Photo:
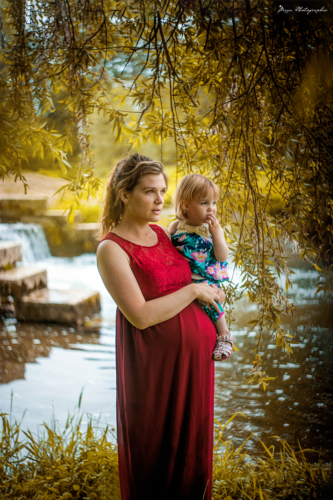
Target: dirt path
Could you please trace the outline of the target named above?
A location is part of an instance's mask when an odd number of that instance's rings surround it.
[[[56,200],[53,197],[54,193],[62,186],[68,182],[61,178],[46,176],[42,174],[33,172],[25,172],[24,176],[29,187],[27,191],[27,196],[44,196],[48,198],[51,203]],[[24,188],[22,183],[20,180],[14,181],[14,178],[6,178],[4,182],[0,181],[0,198],[19,196],[24,196]]]

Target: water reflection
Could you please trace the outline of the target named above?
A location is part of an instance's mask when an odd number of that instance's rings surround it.
[[[253,352],[256,342],[256,334],[248,332],[248,323],[255,315],[254,307],[242,299],[237,305],[237,318],[233,329],[240,350],[224,363],[216,363],[215,417],[225,421],[240,410],[248,418],[236,417],[225,436],[230,437],[236,446],[240,444],[253,432],[270,444],[269,436],[278,435],[291,442],[299,440],[302,446],[322,450],[324,459],[332,458],[333,438],[331,428],[332,401],[331,394],[333,347],[333,331],[331,319],[332,302],[314,293],[317,274],[311,270],[297,269],[294,278],[293,300],[297,303],[297,313],[294,318],[286,317],[285,324],[294,338],[292,346],[294,351],[290,357],[275,347],[273,339],[267,338],[263,340],[264,362],[263,369],[270,375],[277,378],[270,383],[266,392],[245,384],[252,366]],[[36,430],[36,425],[44,421],[50,421],[53,410],[61,425],[65,422],[68,410],[73,411],[83,387],[83,409],[96,417],[100,414],[110,425],[115,425],[116,417],[115,333],[114,328],[115,306],[105,289],[97,273],[95,255],[87,255],[71,259],[50,259],[44,262],[48,272],[50,286],[55,288],[82,287],[92,287],[101,292],[103,324],[97,331],[81,330],[54,325],[18,324],[10,321],[0,327],[0,408],[9,413],[11,389],[14,393],[13,414],[19,420],[24,410],[28,409],[22,427]],[[251,440],[246,447],[253,452],[261,449],[256,440]]]
[[[242,411],[248,418],[237,417],[225,435],[231,438],[235,445],[240,445],[248,435],[250,431],[255,433],[267,443],[274,443],[267,438],[276,434],[296,445],[298,440],[303,448],[310,447],[322,452],[323,458],[330,459],[333,446],[333,437],[331,422],[333,406],[332,397],[333,353],[332,302],[322,297],[316,299],[314,293],[317,276],[312,272],[296,271],[293,301],[297,302],[297,313],[294,318],[286,317],[283,323],[294,337],[292,345],[293,353],[289,356],[275,347],[273,339],[265,338],[262,343],[262,349],[265,353],[263,368],[270,376],[276,377],[269,385],[266,393],[256,387],[245,385],[257,340],[254,332],[248,334],[245,328],[234,331],[240,351],[229,364],[216,363],[216,390],[215,395],[216,417],[224,420],[237,411]],[[243,326],[252,316],[246,312],[246,303],[242,303],[238,309],[241,319],[235,327]],[[251,440],[247,447],[255,451],[261,449],[256,440]]]
[[[37,358],[49,356],[52,348],[59,347],[63,349],[79,349],[81,343],[84,347],[88,344],[99,344],[99,333],[90,333],[88,329],[82,329],[77,332],[75,328],[68,328],[57,325],[50,326],[45,324],[17,324],[16,320],[9,318],[6,322],[0,329],[0,383],[2,384],[25,378],[25,363],[35,363]]]
[[[0,387],[0,409],[9,414],[11,406],[11,392],[13,392],[13,416],[19,421],[26,410],[22,426],[24,430],[30,428],[34,433],[43,421],[50,422],[54,414],[61,426],[65,424],[68,412],[75,412],[80,393],[84,389],[83,396],[82,411],[88,412],[94,418],[102,414],[102,420],[112,425],[116,423],[115,398],[116,387],[114,346],[115,342],[114,321],[116,307],[106,290],[97,271],[95,255],[86,254],[75,258],[52,258],[42,261],[43,267],[47,270],[49,287],[55,289],[84,288],[92,288],[101,292],[103,321],[97,331],[91,331],[91,325],[80,330],[57,325],[29,324],[8,324],[6,330],[0,321],[0,368],[2,380]]]

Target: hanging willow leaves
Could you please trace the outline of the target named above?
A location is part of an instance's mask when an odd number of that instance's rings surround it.
[[[277,345],[291,353],[290,337],[282,325],[281,317],[296,310],[276,277],[284,275],[287,291],[292,286],[291,275],[284,253],[284,243],[289,240],[301,252],[301,256],[317,265],[320,259],[332,261],[333,101],[333,11],[331,3],[325,4],[325,12],[310,15],[294,11],[294,2],[288,2],[291,11],[288,15],[279,12],[279,5],[274,1],[180,0],[159,1],[143,0],[122,1],[96,0],[39,1],[13,0],[9,2],[1,1],[0,170],[2,176],[15,175],[24,180],[22,168],[27,160],[25,151],[28,144],[39,157],[50,153],[69,179],[68,187],[74,198],[97,191],[100,182],[93,175],[94,162],[90,146],[91,115],[97,111],[104,115],[117,140],[126,142],[134,148],[149,142],[161,142],[173,136],[177,150],[178,172],[199,172],[211,177],[221,188],[220,212],[232,252],[231,259],[241,272],[243,286],[250,300],[258,305],[258,314],[254,324],[258,332],[258,342],[250,382],[265,384],[268,378],[261,368],[260,341],[264,332],[274,337]],[[67,112],[67,129],[61,133],[43,125],[43,118],[54,111],[55,102]],[[67,158],[74,136],[78,139],[81,150],[81,163],[71,167]],[[124,99],[136,113],[124,112],[110,90],[113,84],[122,85]],[[237,292],[231,287],[228,298],[230,311]],[[122,70],[115,71],[114,61],[122,62]]]

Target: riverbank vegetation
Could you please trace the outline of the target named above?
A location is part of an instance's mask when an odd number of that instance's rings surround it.
[[[81,417],[76,420],[74,416],[69,416],[64,429],[60,429],[55,420],[50,426],[43,424],[43,431],[37,436],[29,431],[20,431],[20,423],[11,423],[8,415],[2,414],[2,431],[0,445],[0,496],[2,500],[63,500],[76,499],[119,500],[118,460],[114,429],[91,420],[84,426]],[[213,500],[305,500],[319,498],[323,487],[332,480],[331,466],[323,463],[319,457],[315,464],[310,462],[306,457],[308,450],[295,450],[283,440],[275,437],[273,446],[262,443],[262,454],[258,456],[250,456],[246,451],[246,441],[238,449],[234,449],[230,441],[223,441],[223,431],[237,415],[224,424],[215,422],[215,437],[213,471]]]

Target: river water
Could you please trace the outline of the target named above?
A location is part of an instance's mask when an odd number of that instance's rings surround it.
[[[248,320],[252,320],[255,312],[253,306],[244,299],[237,302],[235,323],[232,330],[239,348],[230,359],[222,363],[216,363],[215,416],[218,421],[224,422],[237,412],[242,412],[245,417],[238,415],[228,427],[225,437],[230,438],[235,446],[239,445],[253,432],[268,445],[277,443],[271,436],[280,436],[291,444],[299,442],[303,448],[311,448],[321,452],[322,459],[332,459],[333,439],[331,420],[332,410],[333,338],[332,315],[332,302],[321,294],[315,295],[315,284],[318,279],[317,273],[311,269],[297,268],[293,276],[294,287],[290,294],[297,306],[297,312],[294,318],[285,318],[285,324],[294,338],[292,343],[293,353],[290,357],[275,346],[274,341],[268,337],[263,342],[264,362],[263,369],[271,376],[276,377],[269,385],[267,391],[245,384],[250,372],[257,335],[249,330]],[[68,412],[75,412],[80,393],[83,389],[81,409],[97,421],[105,422],[114,427],[116,423],[115,323],[115,304],[105,289],[97,271],[95,254],[88,254],[73,258],[47,258],[39,263],[48,270],[48,287],[63,289],[74,287],[94,289],[100,292],[102,300],[102,320],[100,327],[90,326],[82,330],[57,325],[35,324],[16,324],[11,319],[0,325],[0,410],[9,413],[12,408],[13,418],[20,420],[25,411],[22,428],[36,432],[38,427],[43,421],[50,423],[54,415],[61,427],[65,423]],[[254,436],[247,444],[247,450],[255,454],[262,448]]]

